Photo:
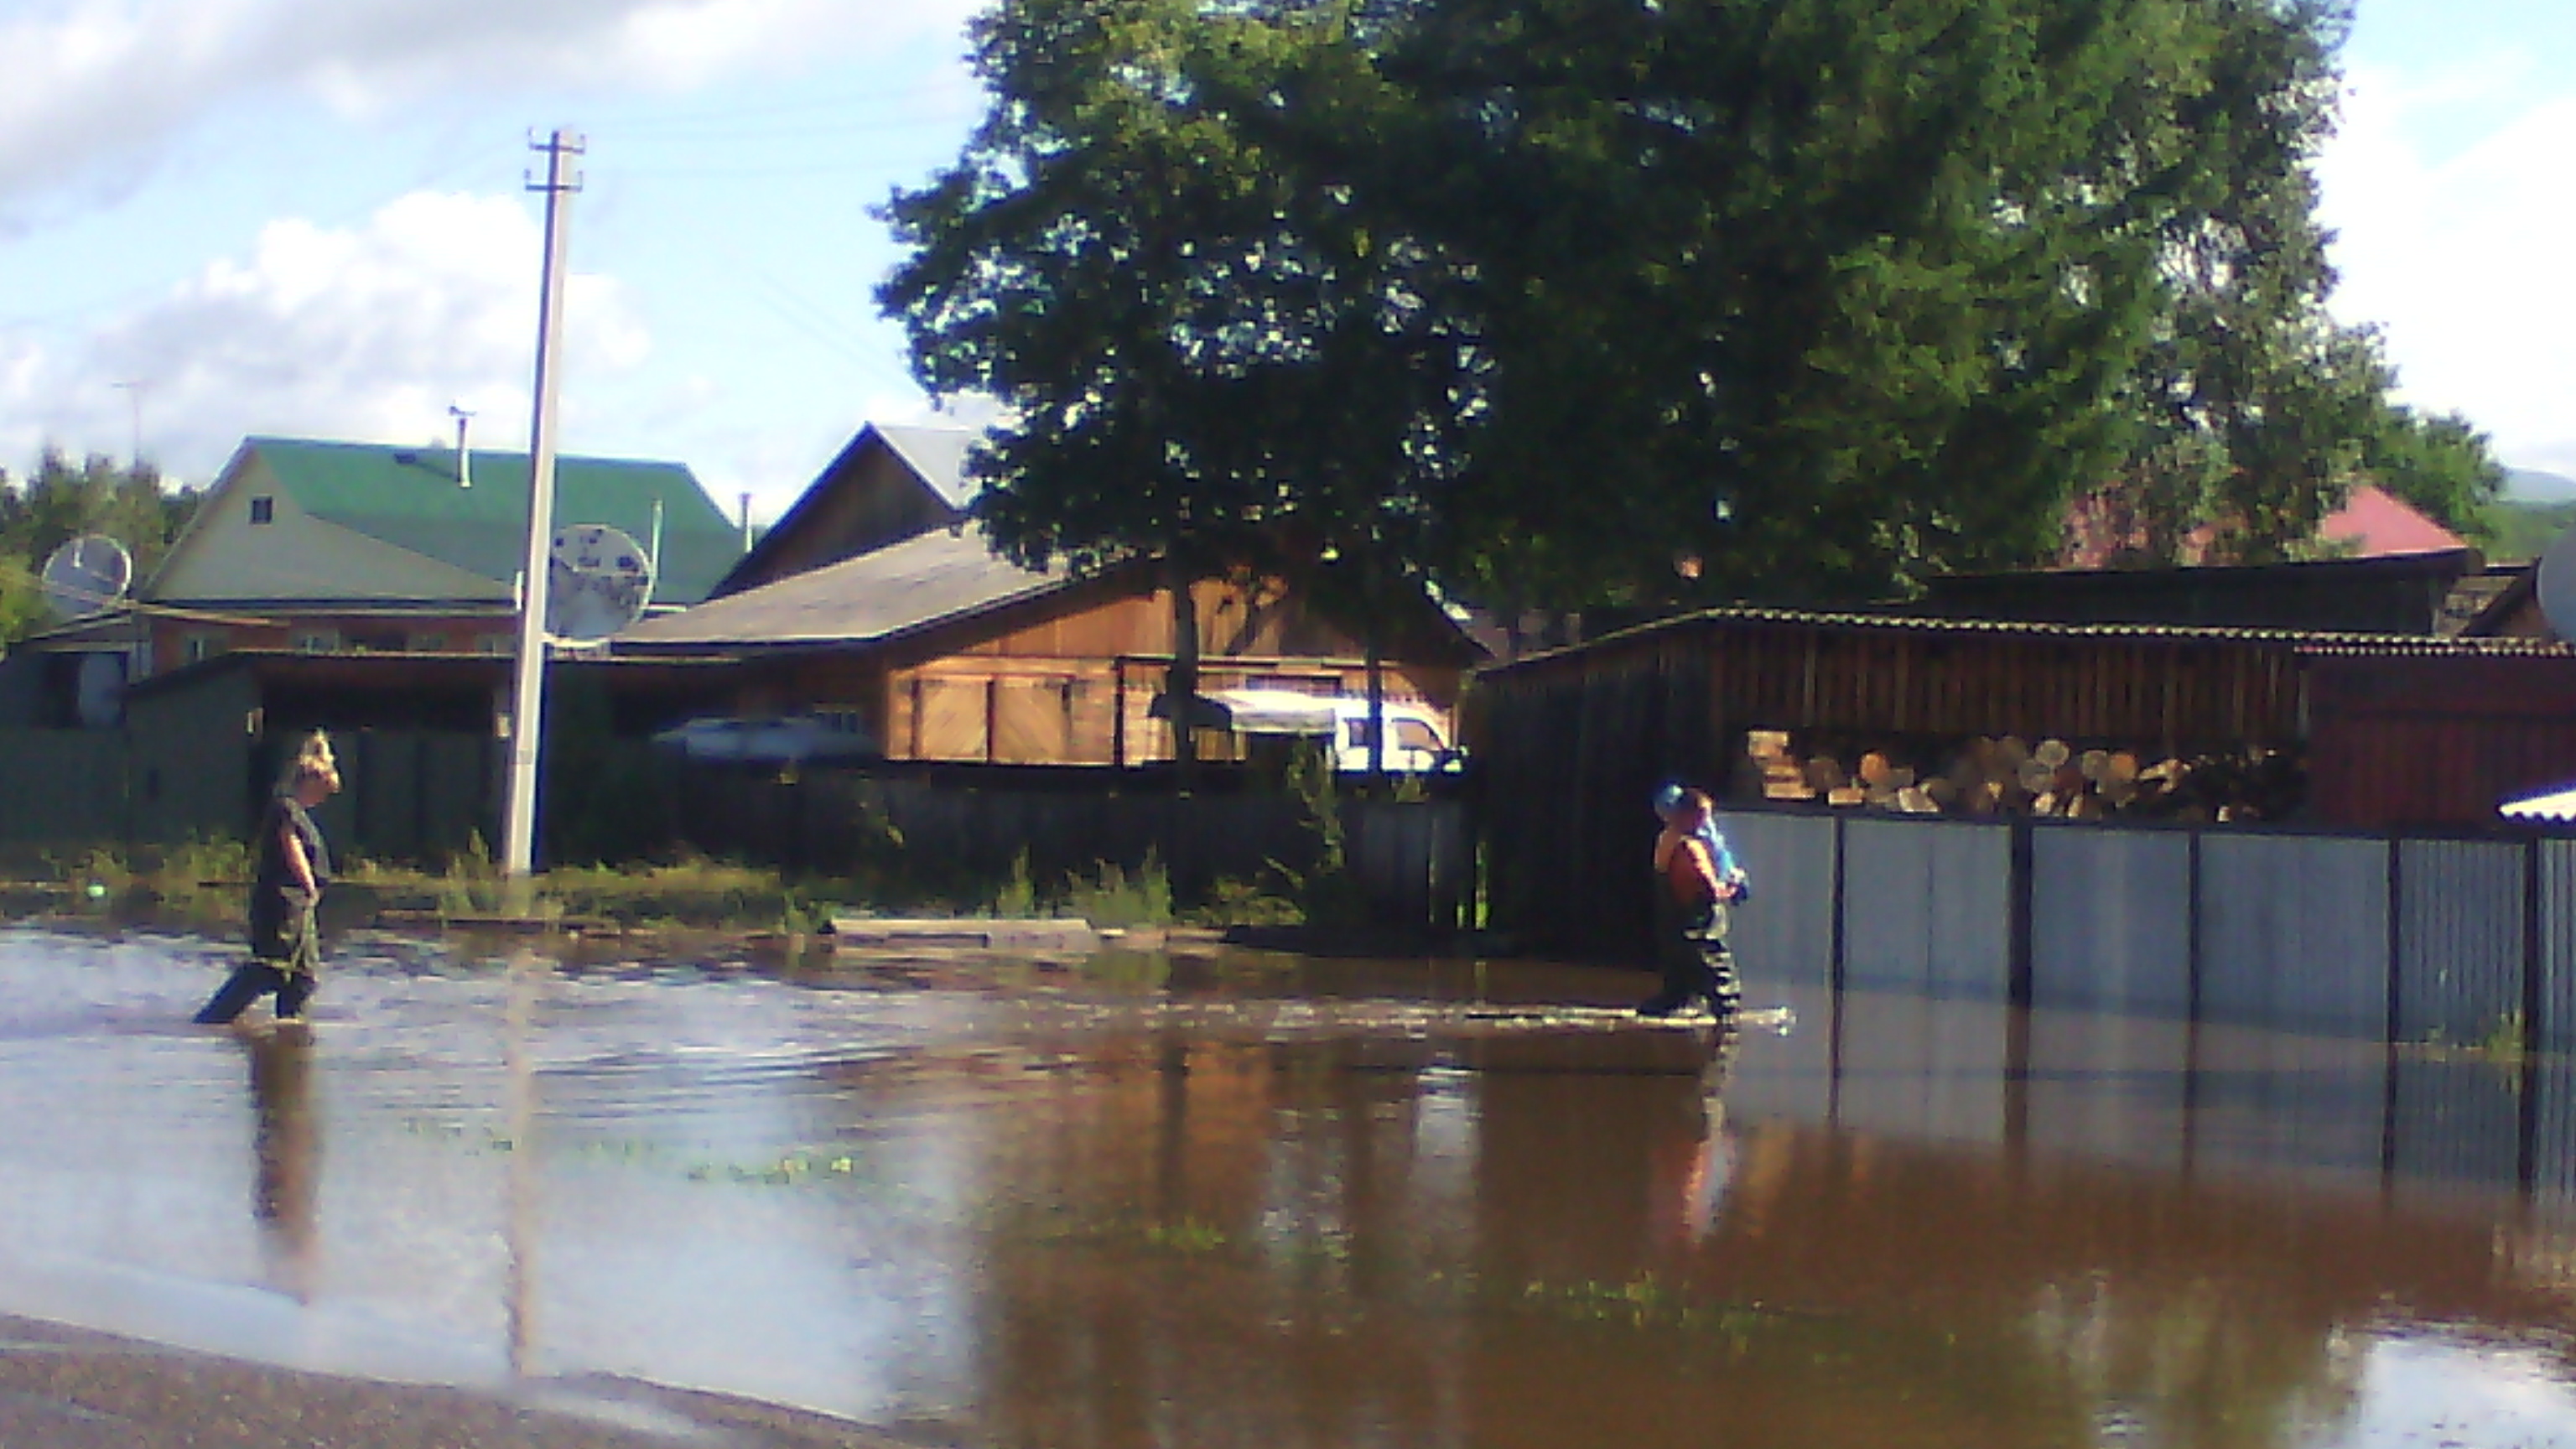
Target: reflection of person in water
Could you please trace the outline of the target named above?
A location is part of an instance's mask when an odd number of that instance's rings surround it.
[[[279,1286],[300,1300],[310,1297],[316,1272],[319,1135],[311,1093],[311,1046],[293,1037],[263,1036],[246,1039],[250,1086],[256,1115],[253,1214],[260,1227]]]
[[[1739,1036],[1732,1025],[1722,1022],[1709,1030],[1710,1058],[1701,1073],[1688,1127],[1665,1136],[1654,1151],[1653,1235],[1667,1246],[1684,1251],[1696,1248],[1712,1233],[1722,1215],[1736,1160],[1736,1139],[1728,1124],[1724,1091]]]

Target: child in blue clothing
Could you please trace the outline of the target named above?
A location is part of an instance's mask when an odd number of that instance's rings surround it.
[[[1706,814],[1696,834],[1711,853],[1720,880],[1733,886],[1733,893],[1726,898],[1730,903],[1739,904],[1750,899],[1750,877],[1733,855],[1712,811]],[[1670,821],[1681,806],[1688,791],[1679,782],[1666,782],[1657,792],[1653,808],[1659,819]]]
[[[1659,793],[1656,802],[1662,825],[1652,858],[1659,886],[1656,891],[1658,951],[1663,980],[1661,990],[1637,1007],[1641,1015],[1665,1016],[1700,998],[1722,1020],[1734,1015],[1741,993],[1725,938],[1729,905],[1745,897],[1748,878],[1716,827],[1710,798],[1700,792],[1672,784]]]

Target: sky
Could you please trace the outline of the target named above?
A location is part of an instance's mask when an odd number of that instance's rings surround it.
[[[208,482],[244,435],[277,434],[419,444],[450,437],[461,407],[476,446],[527,447],[543,214],[530,138],[564,126],[587,143],[565,225],[571,263],[560,438],[565,451],[685,461],[725,507],[774,518],[863,423],[934,420],[871,293],[899,253],[872,207],[956,157],[983,104],[962,59],[971,0],[0,0],[0,347],[0,468],[23,475],[45,448],[148,457],[181,482]],[[2381,326],[2407,403],[2467,415],[2512,466],[2576,473],[2576,3],[2568,0],[2358,0],[2341,130],[2318,161],[2343,321]]]

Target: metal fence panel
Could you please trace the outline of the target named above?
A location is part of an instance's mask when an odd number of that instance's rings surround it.
[[[2007,989],[2009,969],[2010,826],[1849,818],[1843,822],[1844,880],[1844,930],[1847,984],[1894,986],[1946,995],[2001,997]]]
[[[2392,1066],[2397,1078],[2391,1136],[2394,1186],[2468,1183],[2508,1187],[2517,1184],[2520,1170],[2520,1099],[2515,1075],[2482,1061],[2432,1061],[2401,1058]]]
[[[2387,928],[2387,843],[2379,840],[2296,836],[2251,836],[2204,833],[2198,903],[2201,916],[2201,1011],[2204,1020],[2378,1038],[2385,1032],[2389,962]]]
[[[2337,1176],[2353,1186],[2376,1186],[2384,1177],[2389,1055],[2379,1046],[2352,1040],[2204,1023],[2196,1029],[2192,1082],[2192,1161],[2217,1169],[2295,1173],[2308,1180]]]
[[[2539,963],[2543,973],[2539,1020],[2532,1025],[2536,1042],[2546,1050],[2561,1052],[2576,1050],[2576,839],[2542,841],[2539,868],[2541,898],[2538,924],[2541,948]]]
[[[1739,1034],[1723,1092],[1727,1120],[1740,1131],[1770,1119],[1819,1126],[1833,1118],[1835,1041],[1833,1018],[1839,1007],[1830,990],[1820,987],[1797,987],[1780,993],[1796,1015],[1794,1027],[1785,1031],[1754,1029]]]
[[[1730,913],[1730,942],[1748,986],[1758,994],[1764,987],[1827,984],[1831,978],[1833,890],[1837,822],[1830,817],[1749,813],[1724,817],[1721,823],[1729,844],[1753,880],[1753,897]]]
[[[2535,1094],[2535,1115],[2533,1189],[2536,1196],[2564,1208],[2576,1207],[2576,1062],[2559,1056],[2544,1056],[2530,1065],[2526,1088]]]
[[[2010,1013],[1981,1003],[1947,1002],[1911,992],[1845,992],[1840,1013],[1839,1072],[1834,1084],[1836,1123],[1847,1130],[1907,1140],[1938,1140],[2001,1143],[2005,1135]]]
[[[2483,1038],[2522,1008],[2524,848],[2518,844],[2458,841],[2404,841],[2399,845],[2398,955],[2399,975],[2397,1033],[2401,1040],[2466,1042]]]
[[[2160,1166],[2179,1165],[2184,1155],[2192,1027],[2184,1021],[2067,1011],[2033,1011],[2030,1021],[2029,1069],[2022,1077],[2027,1107],[2027,1141],[2033,1149]]]
[[[1845,823],[1842,838],[1845,883],[1844,928],[1846,985],[1853,987],[1893,987],[1920,991],[1928,988],[1931,977],[1929,955],[1932,932],[1933,869],[1937,828],[1882,821],[1854,820]]]
[[[2039,827],[2032,832],[2032,1004],[2114,1009],[2172,1016],[2187,1016],[2190,1006],[2190,839],[2179,832],[2110,830],[2090,827]]]
[[[2010,992],[2012,827],[2005,825],[1947,823],[1937,828],[1932,865],[1933,934],[1927,954],[1933,992],[2000,1000]]]

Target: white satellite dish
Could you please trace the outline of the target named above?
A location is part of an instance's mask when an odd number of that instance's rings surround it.
[[[2576,641],[2576,528],[2571,528],[2554,541],[2537,562],[2536,592],[2543,615],[2562,639]]]
[[[566,643],[585,644],[606,640],[640,618],[650,597],[655,575],[653,559],[635,539],[617,528],[602,524],[573,524],[556,530],[552,546],[546,626],[549,636]]]
[[[50,555],[42,570],[42,593],[49,610],[56,619],[68,620],[105,612],[116,605],[132,582],[133,562],[125,548],[110,536],[85,533],[66,542]]]

